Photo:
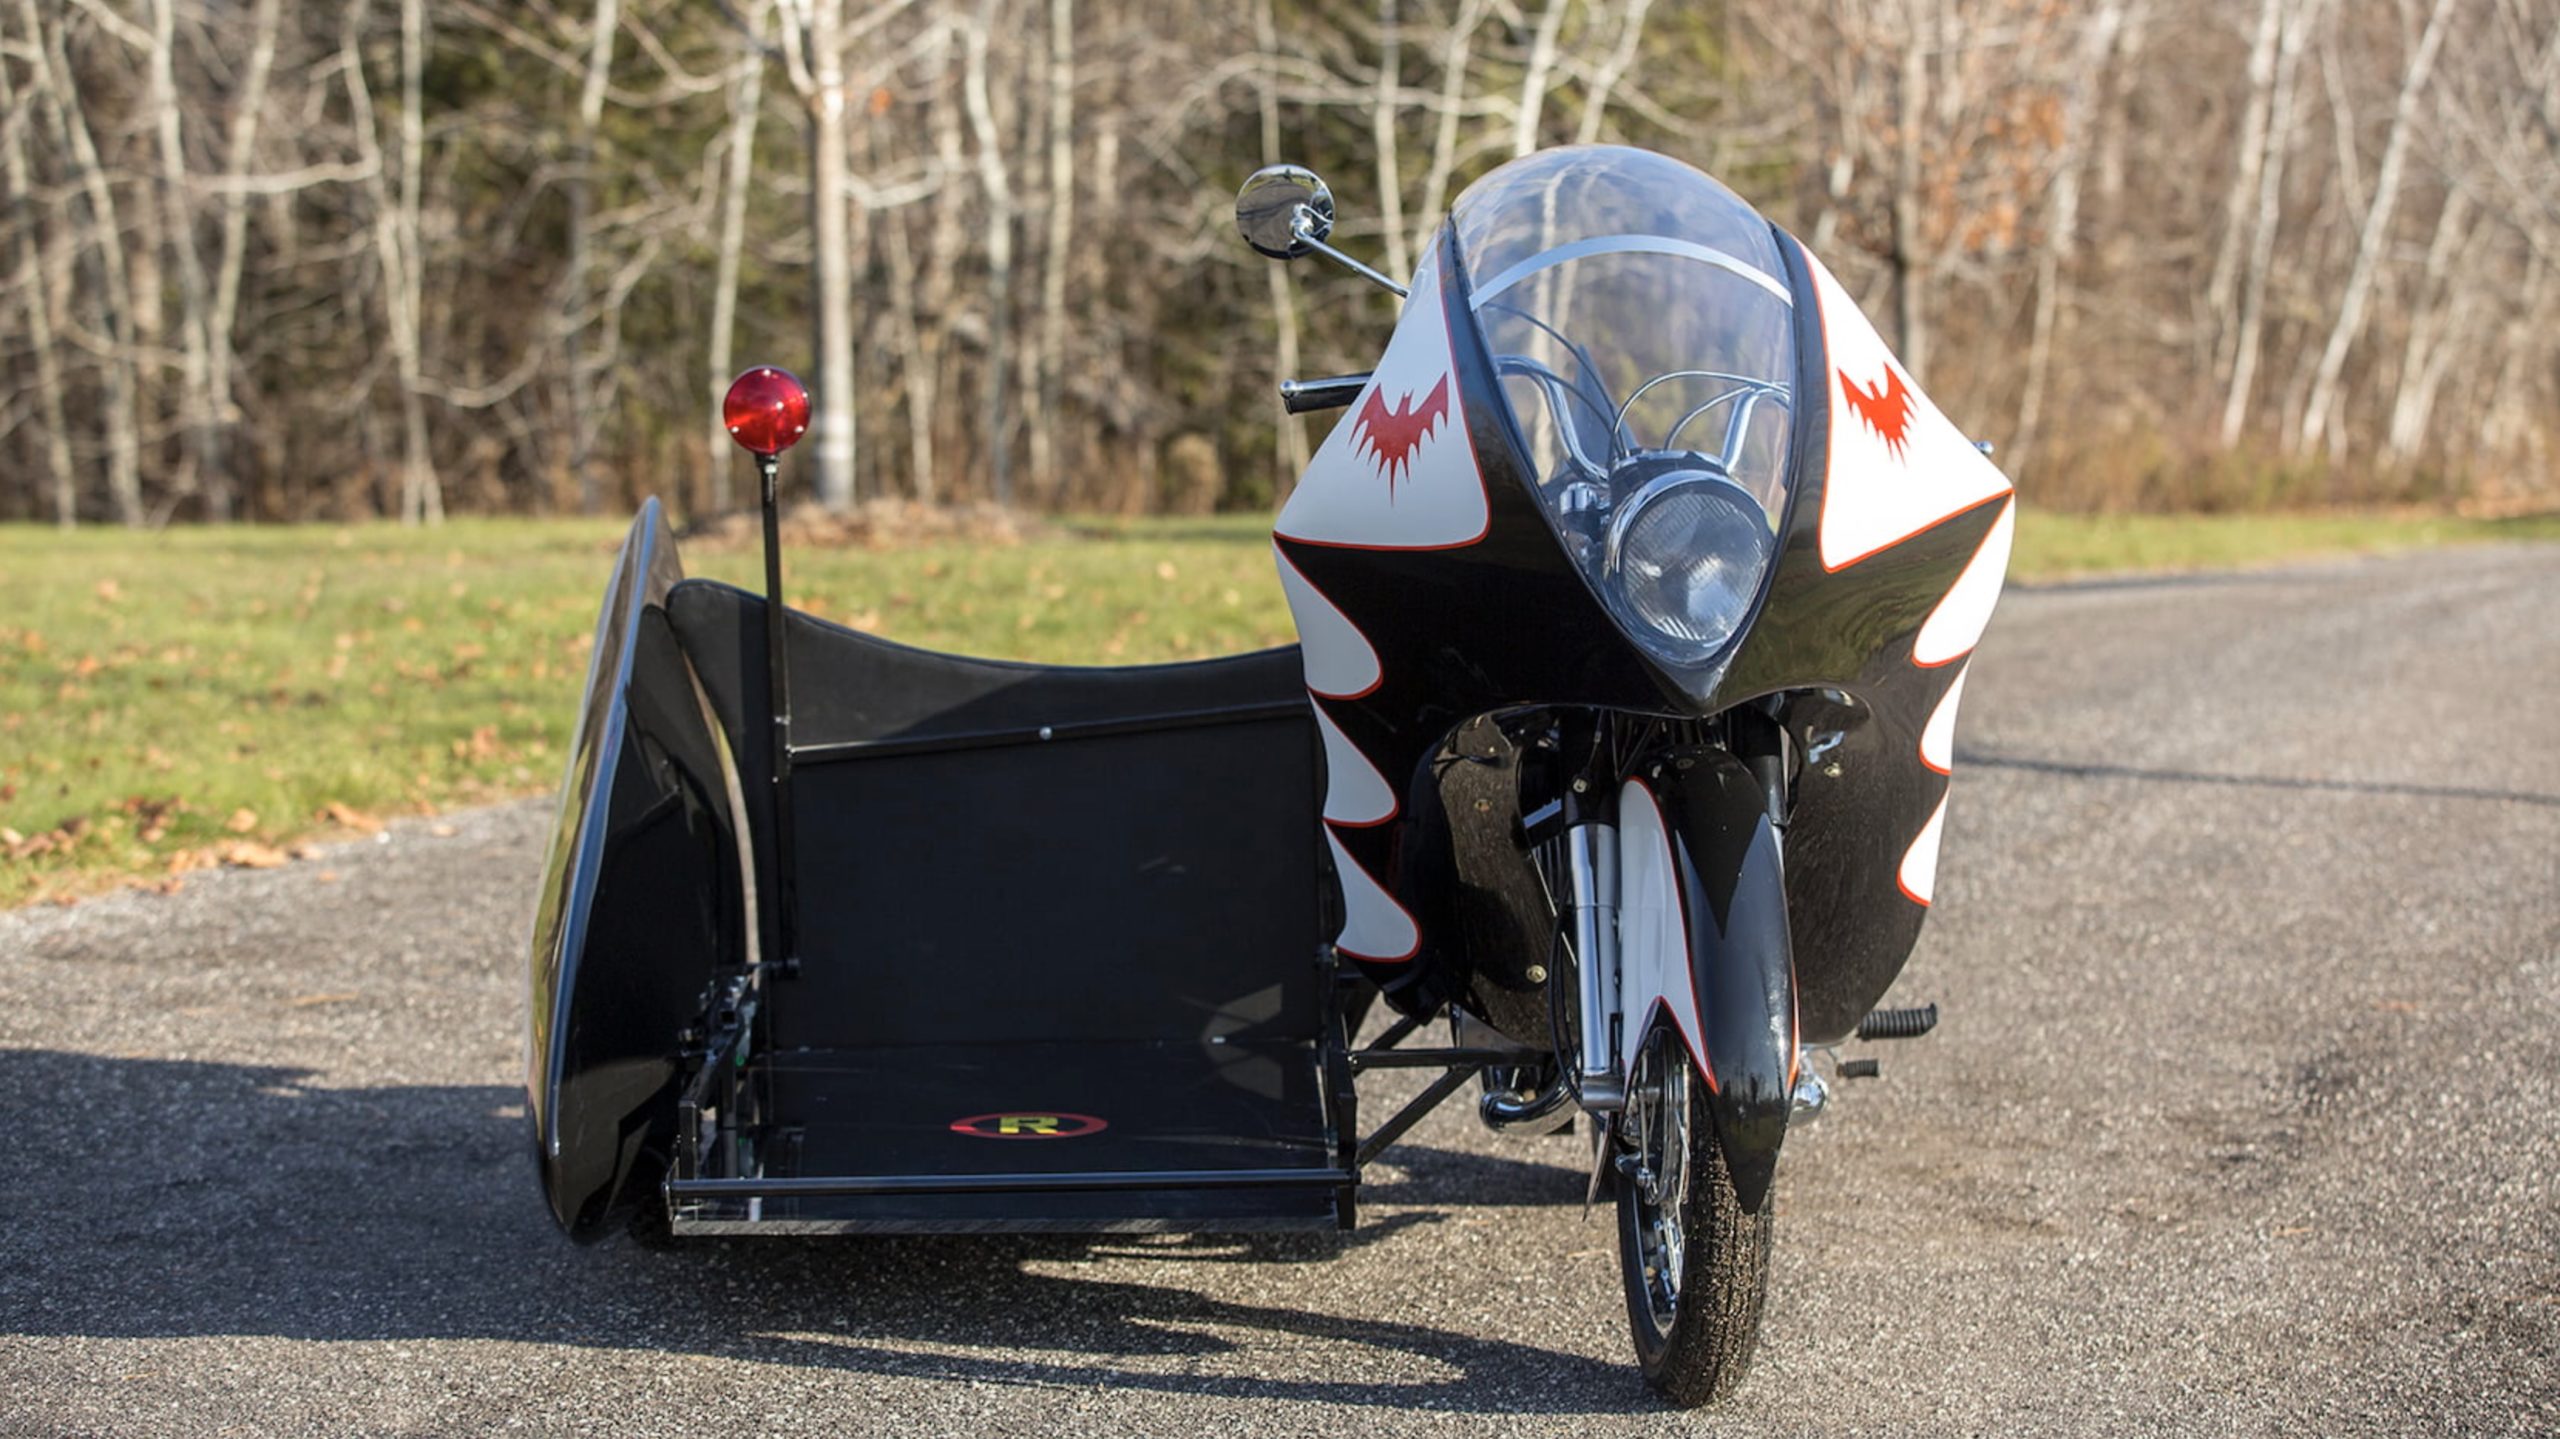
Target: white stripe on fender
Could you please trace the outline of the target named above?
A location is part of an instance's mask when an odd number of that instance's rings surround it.
[[[1358,826],[1373,825],[1393,816],[1398,807],[1394,792],[1366,757],[1352,745],[1320,706],[1313,707],[1322,738],[1327,768],[1327,786],[1323,815],[1327,821]]]
[[[1939,665],[1971,651],[1980,639],[2001,593],[2014,538],[2015,503],[2005,502],[2001,514],[1967,566],[1921,628],[1915,644],[1913,663],[1925,666]]]
[[[1924,764],[1942,774],[1951,770],[1952,742],[1957,714],[1966,675],[1970,664],[1960,670],[1925,726],[1920,739],[1920,756]]]
[[[1390,962],[1410,959],[1418,947],[1418,931],[1412,918],[1346,850],[1330,832],[1325,836],[1332,852],[1345,903],[1346,920],[1336,943],[1338,950],[1358,958]]]
[[[1940,804],[1912,843],[1901,864],[1898,875],[1899,885],[1908,897],[1925,906],[1932,902],[1935,869],[1938,857],[1947,801],[1942,797]]]
[[[1623,1072],[1631,1072],[1653,1007],[1659,1001],[1669,1014],[1693,1057],[1703,1057],[1703,1030],[1689,955],[1689,945],[1671,839],[1653,795],[1642,783],[1630,781],[1620,792],[1619,820],[1621,1011],[1626,1020],[1620,1059]]]
[[[1274,556],[1282,587],[1299,633],[1307,688],[1321,696],[1344,700],[1372,691],[1381,678],[1381,668],[1373,647],[1355,625],[1296,570],[1275,544]]]

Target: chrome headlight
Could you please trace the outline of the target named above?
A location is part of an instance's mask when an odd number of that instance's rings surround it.
[[[1658,474],[1618,510],[1609,531],[1603,571],[1606,592],[1639,643],[1670,664],[1699,664],[1713,657],[1732,640],[1749,612],[1773,556],[1775,541],[1767,512],[1749,493],[1720,474],[1704,468],[1682,468]]]

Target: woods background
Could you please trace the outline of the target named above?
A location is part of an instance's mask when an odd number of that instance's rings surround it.
[[[1328,175],[1345,217],[1335,241],[1401,276],[1461,187],[1507,157],[1553,143],[1621,139],[1682,156],[1728,182],[1825,255],[1944,407],[2049,506],[2220,508],[2350,502],[2549,503],[2560,383],[2560,0],[1835,0],[1819,5],[1607,0],[0,0],[0,518],[119,523],[616,509],[656,492],[698,516],[752,499],[713,416],[730,373],[752,360],[798,368],[817,391],[821,431],[791,475],[836,503],[881,495],[1121,512],[1265,506],[1302,464],[1310,436],[1272,398],[1276,377],[1366,368],[1392,319],[1392,300],[1318,261],[1272,266],[1233,238],[1231,193],[1252,167],[1289,158]]]

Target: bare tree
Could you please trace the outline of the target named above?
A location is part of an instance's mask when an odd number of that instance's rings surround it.
[[[2380,256],[2394,215],[2419,104],[2453,9],[2453,0],[2434,0],[2426,25],[2411,54],[2394,109],[2390,133],[2358,240],[2356,253],[2303,415],[2297,443],[2305,450],[2317,448],[2326,433],[2348,352],[2360,333]]]

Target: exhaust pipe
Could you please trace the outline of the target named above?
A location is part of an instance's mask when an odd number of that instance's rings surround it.
[[[1571,1086],[1561,1076],[1533,1094],[1512,1090],[1490,1089],[1483,1095],[1479,1107],[1480,1117],[1489,1128],[1499,1132],[1555,1133],[1570,1123],[1574,1110]]]

